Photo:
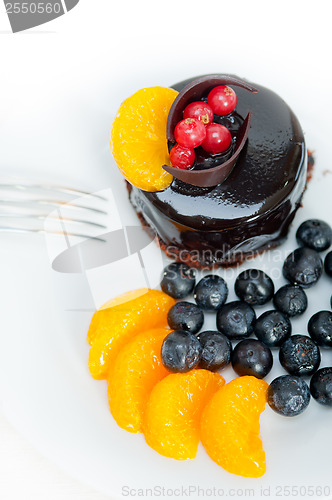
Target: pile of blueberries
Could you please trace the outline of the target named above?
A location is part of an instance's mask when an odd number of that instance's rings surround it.
[[[278,413],[287,416],[296,416],[306,409],[311,396],[323,405],[332,406],[332,366],[318,369],[321,361],[320,348],[332,348],[332,311],[320,311],[312,316],[308,324],[308,335],[291,335],[292,329],[290,318],[303,314],[307,308],[308,301],[304,289],[315,285],[325,270],[326,274],[332,278],[332,250],[326,255],[324,263],[318,253],[329,248],[332,242],[332,229],[325,221],[313,219],[303,222],[297,231],[296,236],[299,247],[286,258],[283,265],[283,274],[289,283],[275,292],[274,283],[266,273],[257,269],[244,270],[235,280],[235,292],[239,300],[226,303],[228,295],[228,287],[224,279],[216,275],[205,276],[196,284],[194,270],[183,263],[172,263],[164,269],[161,285],[163,291],[179,301],[168,312],[168,324],[173,331],[164,340],[161,354],[163,363],[171,372],[186,372],[194,368],[201,368],[213,371],[221,370],[230,363],[239,376],[248,375],[264,378],[271,370],[273,363],[271,348],[279,348],[279,359],[282,366],[289,374],[275,378],[269,386],[267,397],[269,406]],[[204,312],[216,311],[216,331],[200,331],[204,322]],[[274,310],[267,311],[257,318],[253,306],[263,305],[273,299]],[[192,293],[196,303],[182,301]],[[310,388],[301,376],[311,376]],[[233,349],[232,344],[233,340],[239,341]],[[258,339],[249,338],[254,333]]]

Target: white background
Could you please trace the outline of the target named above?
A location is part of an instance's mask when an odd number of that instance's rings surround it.
[[[207,73],[234,73],[272,88],[290,103],[300,120],[306,133],[309,147],[316,149],[317,159],[327,163],[320,170],[330,169],[331,127],[326,127],[326,115],[331,113],[331,48],[330,1],[318,1],[221,1],[143,1],[81,0],[78,6],[68,14],[48,24],[25,33],[12,35],[2,4],[0,8],[0,45],[1,63],[0,98],[0,168],[2,174],[15,173],[29,175],[86,188],[93,191],[112,183],[112,176],[117,174],[108,167],[108,141],[110,126],[118,104],[126,97],[141,87],[156,85],[166,86],[191,76]],[[102,499],[106,497],[69,477],[41,455],[7,423],[5,416],[0,416],[0,500],[25,499]],[[35,252],[42,240],[22,245],[22,240],[0,234],[3,272],[6,266],[6,244],[10,248],[16,242],[17,256],[28,265],[27,252]],[[29,291],[29,282],[24,277],[15,284],[19,287],[17,303],[12,302],[13,316],[19,313],[20,302]],[[311,200],[314,215],[318,216],[321,203],[318,184]],[[15,330],[2,325],[1,335],[13,335]],[[0,361],[15,354],[1,352]],[[12,283],[2,281],[0,273],[1,287],[12,287]],[[32,313],[38,315],[38,303]],[[320,115],[325,126],[320,128]],[[12,366],[15,372],[19,371],[19,366]]]

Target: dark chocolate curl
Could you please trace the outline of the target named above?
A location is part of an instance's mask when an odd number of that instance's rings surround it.
[[[211,187],[221,183],[227,178],[233,169],[238,158],[247,140],[250,128],[252,117],[252,112],[249,112],[238,132],[233,155],[225,162],[215,167],[202,170],[185,170],[170,166],[163,165],[163,169],[170,173],[176,178],[188,184],[200,187]]]
[[[254,93],[259,91],[243,80],[229,76],[216,74],[217,75],[210,75],[199,78],[195,80],[183,88],[174,101],[169,112],[167,123],[167,139],[173,143],[175,142],[174,134],[174,130],[178,122],[183,119],[183,112],[185,108],[189,103],[200,100],[210,92],[215,87],[221,85],[229,85],[238,86]]]

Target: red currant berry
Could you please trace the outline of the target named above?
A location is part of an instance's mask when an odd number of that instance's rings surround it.
[[[188,169],[194,164],[195,158],[195,154],[194,149],[187,148],[177,144],[171,149],[170,155],[170,159],[173,166],[182,169]]]
[[[232,112],[235,108],[237,103],[237,98],[236,94],[233,89],[227,86],[222,85],[216,87],[211,90],[208,96],[208,103],[211,107],[214,113],[221,116],[227,115]]]
[[[230,147],[232,138],[230,133],[228,129],[224,126],[216,123],[212,123],[206,127],[206,137],[202,144],[202,148],[206,151],[212,154],[216,154],[221,153],[225,151]]]
[[[208,104],[203,101],[197,101],[191,103],[184,108],[183,117],[184,119],[189,118],[194,118],[200,121],[205,125],[212,123],[214,116],[213,110]]]
[[[176,142],[182,146],[189,148],[194,148],[201,145],[206,136],[206,131],[205,127],[202,122],[196,119],[191,118],[187,118],[179,122],[175,127],[174,134]]]

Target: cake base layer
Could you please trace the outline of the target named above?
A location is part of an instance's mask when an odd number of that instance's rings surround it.
[[[157,238],[160,247],[166,254],[171,259],[177,262],[182,262],[187,263],[190,267],[194,267],[200,269],[212,269],[218,267],[231,267],[239,265],[248,259],[253,258],[267,250],[275,248],[282,244],[286,239],[290,225],[294,217],[297,210],[301,206],[302,195],[295,205],[293,210],[273,237],[266,234],[265,239],[259,235],[241,245],[241,249],[237,244],[237,248],[233,247],[228,242],[228,250],[224,248],[225,243],[220,247],[215,245],[209,247],[205,234],[198,235],[193,249],[185,248],[183,244],[178,245],[172,242],[167,244],[155,230],[150,218],[150,224],[141,211],[136,211],[139,219],[143,227],[150,235],[152,239]],[[134,208],[137,206],[134,199],[133,187],[127,182],[129,198]],[[226,234],[224,234],[222,239],[226,240]],[[199,241],[203,242],[199,246]]]

